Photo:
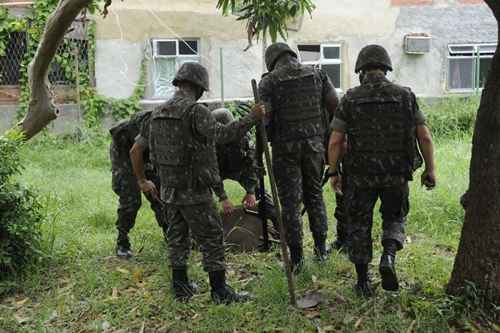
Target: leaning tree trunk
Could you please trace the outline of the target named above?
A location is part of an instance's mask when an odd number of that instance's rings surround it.
[[[24,118],[18,125],[25,134],[26,139],[31,138],[39,132],[53,120],[57,118],[59,111],[54,105],[49,83],[48,78],[48,72],[50,64],[56,53],[58,47],[61,43],[66,32],[82,9],[90,5],[93,0],[60,0],[56,9],[47,20],[46,26],[36,53],[28,68],[28,84],[30,91],[30,100],[27,114]]]
[[[452,294],[459,294],[468,281],[472,282],[480,289],[485,292],[487,297],[498,304],[500,303],[500,56],[498,48],[492,63],[489,77],[484,88],[478,112],[474,131],[470,172],[470,183],[467,195],[465,218],[459,247],[450,281],[448,285],[448,292]],[[498,22],[500,22],[500,2],[495,0],[485,0],[492,10]]]

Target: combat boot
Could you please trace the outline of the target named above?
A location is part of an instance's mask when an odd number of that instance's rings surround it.
[[[395,242],[390,240],[384,241],[384,250],[380,261],[379,270],[382,280],[382,289],[389,291],[396,291],[399,289],[399,285],[398,280],[395,269],[395,257],[397,246]]]
[[[172,270],[172,285],[174,292],[175,299],[182,302],[186,302],[197,293],[198,289],[197,285],[189,281],[187,274],[187,268],[177,268]]]
[[[225,271],[221,270],[222,271],[217,271],[209,272],[209,277],[211,288],[211,295],[212,301],[216,304],[223,304],[227,305],[236,302],[245,302],[250,299],[249,295],[245,293],[239,293],[235,292],[233,288],[226,284]]]
[[[116,252],[117,257],[121,258],[122,259],[129,259],[133,256],[133,252],[131,250],[130,241],[129,243],[128,235],[124,235],[121,233],[119,233],[117,241]]]
[[[300,273],[303,267],[303,250],[301,246],[294,246],[290,247],[290,255],[292,268],[292,272],[296,275]]]
[[[355,267],[356,267],[357,277],[357,282],[354,287],[354,290],[357,295],[361,297],[371,297],[375,294],[374,293],[368,273],[368,264],[356,264]]]

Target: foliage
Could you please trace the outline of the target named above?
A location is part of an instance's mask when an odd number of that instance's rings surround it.
[[[466,135],[470,135],[472,133],[477,112],[479,105],[479,97],[473,96],[475,97],[458,97],[444,98],[432,104],[426,103],[421,103],[421,107],[427,118],[427,122],[434,136],[439,137],[454,137]]]
[[[286,40],[288,35],[287,26],[291,20],[307,12],[311,14],[315,7],[313,0],[278,0],[274,1],[264,0],[218,0],[217,4],[217,8],[222,10],[223,14],[226,15],[237,12],[239,16],[237,20],[246,21],[249,43],[255,36],[257,39],[268,34],[271,38],[272,42],[276,42],[278,35]]]
[[[40,226],[42,219],[41,207],[36,196],[28,189],[17,182],[12,178],[20,173],[22,166],[19,151],[23,143],[23,136],[17,131],[12,131],[0,138],[0,178],[0,280],[8,275],[21,272],[26,266],[41,255],[41,240]]]

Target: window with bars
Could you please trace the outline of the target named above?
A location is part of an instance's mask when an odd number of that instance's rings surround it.
[[[487,78],[492,61],[497,45],[495,44],[461,44],[459,45],[449,45],[448,48],[449,53],[448,58],[448,90],[458,92],[467,92],[483,88]]]
[[[175,90],[172,84],[175,74],[181,65],[187,62],[200,62],[199,49],[199,40],[190,38],[181,40],[175,39],[152,39],[153,59],[153,77],[154,97],[163,98],[167,98],[172,96]]]
[[[315,66],[322,69],[329,77],[336,89],[341,90],[342,76],[341,67],[342,65],[341,44],[298,44],[299,58],[302,64]]]

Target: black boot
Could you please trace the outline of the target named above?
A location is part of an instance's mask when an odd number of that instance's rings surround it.
[[[244,293],[238,293],[233,290],[230,286],[226,284],[225,271],[221,270],[222,271],[217,271],[209,272],[209,277],[211,288],[211,297],[214,303],[219,304],[223,304],[227,305],[234,302],[245,302],[249,300],[249,296]]]
[[[128,235],[122,232],[119,232],[116,249],[116,254],[119,258],[124,259],[129,259],[133,256],[133,252],[131,250],[130,241],[129,243]]]
[[[301,246],[293,246],[289,248],[290,250],[290,255],[292,268],[292,272],[295,274],[299,274],[303,267],[303,250]]]
[[[374,294],[373,288],[372,288],[368,274],[368,265],[366,264],[355,264],[357,275],[358,280],[354,288],[355,291],[358,296],[367,297],[372,297]]]
[[[383,246],[384,244],[384,250],[380,260],[379,271],[381,275],[382,281],[382,289],[390,291],[396,291],[399,289],[399,285],[398,280],[395,269],[395,257],[397,249],[397,245],[395,241],[391,240],[385,240]]]
[[[325,262],[328,258],[328,254],[329,254],[326,247],[326,242],[325,238],[320,240],[315,240],[315,245],[314,252],[315,260],[319,262]]]
[[[197,285],[189,281],[187,274],[187,268],[176,268],[172,270],[172,285],[174,292],[175,298],[177,301],[186,302],[196,293],[198,288]]]

